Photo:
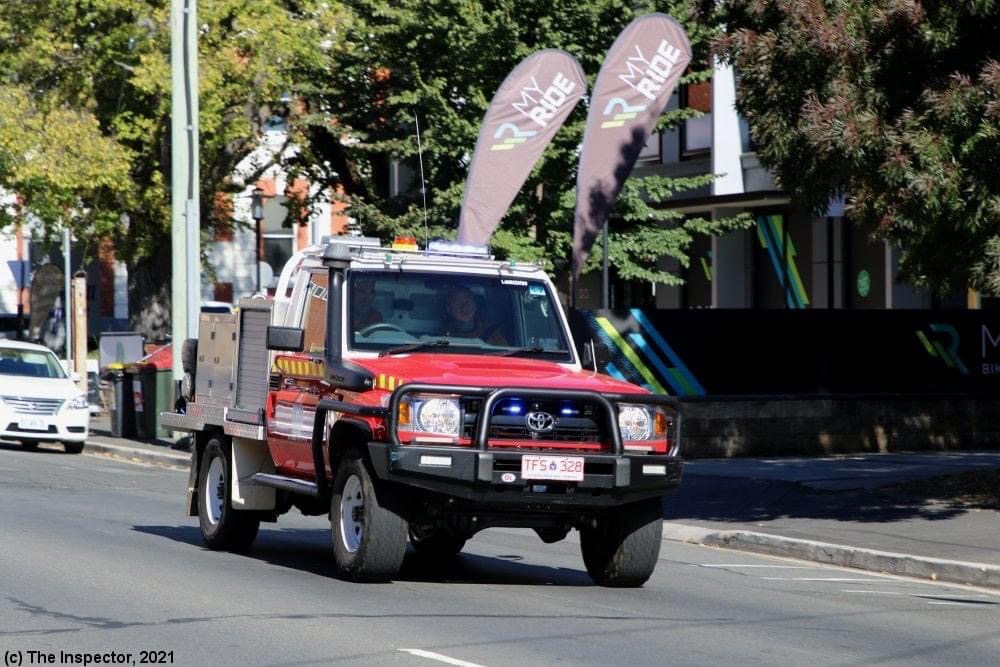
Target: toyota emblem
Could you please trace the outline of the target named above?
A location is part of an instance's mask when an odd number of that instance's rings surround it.
[[[528,428],[536,433],[540,433],[552,431],[555,426],[556,422],[555,418],[550,414],[546,412],[529,412],[525,418],[525,422]]]

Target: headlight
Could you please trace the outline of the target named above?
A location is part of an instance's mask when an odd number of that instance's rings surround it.
[[[460,412],[458,400],[449,398],[431,398],[413,401],[414,425],[417,431],[455,436],[459,435],[460,419]]]
[[[89,409],[89,403],[86,395],[81,394],[68,402],[69,409]]]
[[[618,420],[623,440],[629,441],[650,440],[653,433],[653,417],[650,409],[641,405],[623,404],[619,406]]]

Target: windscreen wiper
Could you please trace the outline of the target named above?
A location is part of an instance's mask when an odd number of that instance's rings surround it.
[[[500,350],[488,353],[494,356],[512,356],[518,354],[566,354],[567,350],[548,349],[536,346],[525,347]]]
[[[380,358],[397,354],[401,354],[418,350],[439,347],[445,347],[451,344],[449,340],[442,339],[431,341],[422,341],[394,347],[388,348],[379,352]]]

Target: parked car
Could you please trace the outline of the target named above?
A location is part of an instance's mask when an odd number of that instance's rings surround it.
[[[89,427],[89,403],[87,397],[67,374],[52,351],[41,345],[3,339],[0,343],[0,438],[18,440],[25,449],[35,449],[40,442],[62,442],[68,453],[79,453],[83,450]]]

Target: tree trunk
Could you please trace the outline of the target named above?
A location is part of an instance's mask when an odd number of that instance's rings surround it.
[[[130,329],[144,335],[147,340],[163,340],[171,334],[171,278],[172,272],[169,236],[161,246],[163,250],[137,261],[129,267],[128,280],[129,306],[129,319]]]

